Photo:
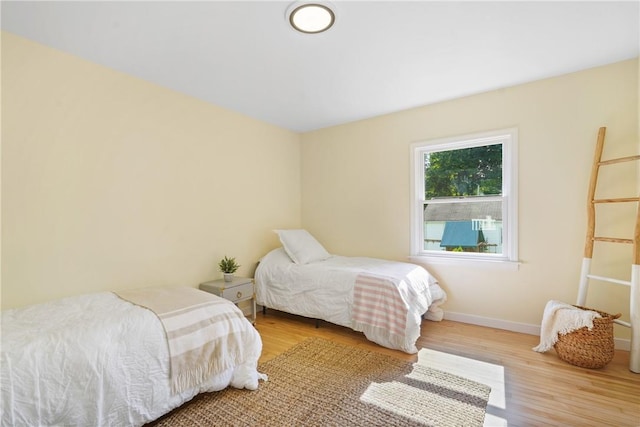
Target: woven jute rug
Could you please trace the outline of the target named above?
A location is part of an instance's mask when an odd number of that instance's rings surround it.
[[[159,427],[229,426],[465,426],[482,426],[490,390],[488,386],[454,375],[380,354],[318,338],[309,338],[273,359],[260,365],[259,371],[268,375],[270,380],[261,383],[257,391],[240,390],[229,388],[219,392],[202,394],[154,423]]]

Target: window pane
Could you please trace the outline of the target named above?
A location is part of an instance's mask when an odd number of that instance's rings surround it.
[[[441,197],[452,197],[490,195],[502,195],[502,143],[482,146],[427,153],[424,154],[425,182],[425,200]]]
[[[465,201],[441,203],[424,203],[424,238],[423,249],[429,251],[446,251],[502,254],[502,201],[498,200],[486,201],[469,201]]]

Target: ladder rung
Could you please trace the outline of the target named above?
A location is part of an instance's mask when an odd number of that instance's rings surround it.
[[[632,155],[634,156],[629,156],[620,158],[612,159],[604,161],[601,161],[597,164],[602,165],[606,165],[618,163],[622,162],[638,160],[640,159],[640,155]]]
[[[631,286],[631,281],[626,281],[613,278],[606,277],[588,274],[587,277],[591,279],[601,280],[602,281],[614,283],[629,286]]]
[[[629,322],[623,321],[619,319],[614,319],[613,322],[620,325],[631,328],[631,324]]]
[[[632,239],[612,238],[608,237],[594,237],[593,240],[596,241],[606,242],[619,243],[627,243],[631,244],[635,241]]]
[[[621,198],[601,199],[596,199],[592,200],[592,203],[611,203],[632,202],[636,202],[640,201],[640,197],[630,197],[628,198]]]

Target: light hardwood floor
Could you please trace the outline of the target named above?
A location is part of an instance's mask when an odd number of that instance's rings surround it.
[[[424,321],[417,347],[448,353],[501,366],[504,370],[504,407],[487,406],[488,419],[499,420],[510,427],[521,426],[640,426],[640,374],[635,374],[628,370],[629,352],[616,351],[614,360],[602,369],[587,369],[576,367],[560,360],[553,350],[543,354],[532,351],[532,347],[539,343],[539,337],[507,331],[448,321],[436,322]],[[263,340],[262,362],[271,359],[306,338],[316,336],[394,356],[411,362],[416,361],[417,356],[384,348],[370,342],[361,334],[345,328],[323,322],[316,329],[314,320],[269,310],[266,315],[258,313],[256,326]]]

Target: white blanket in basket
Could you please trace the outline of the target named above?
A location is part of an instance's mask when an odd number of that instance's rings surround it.
[[[545,352],[553,347],[558,339],[558,334],[566,334],[586,326],[590,331],[593,327],[593,320],[602,316],[595,311],[585,310],[576,307],[556,300],[551,300],[546,304],[541,325],[540,344],[532,349],[539,352]]]

